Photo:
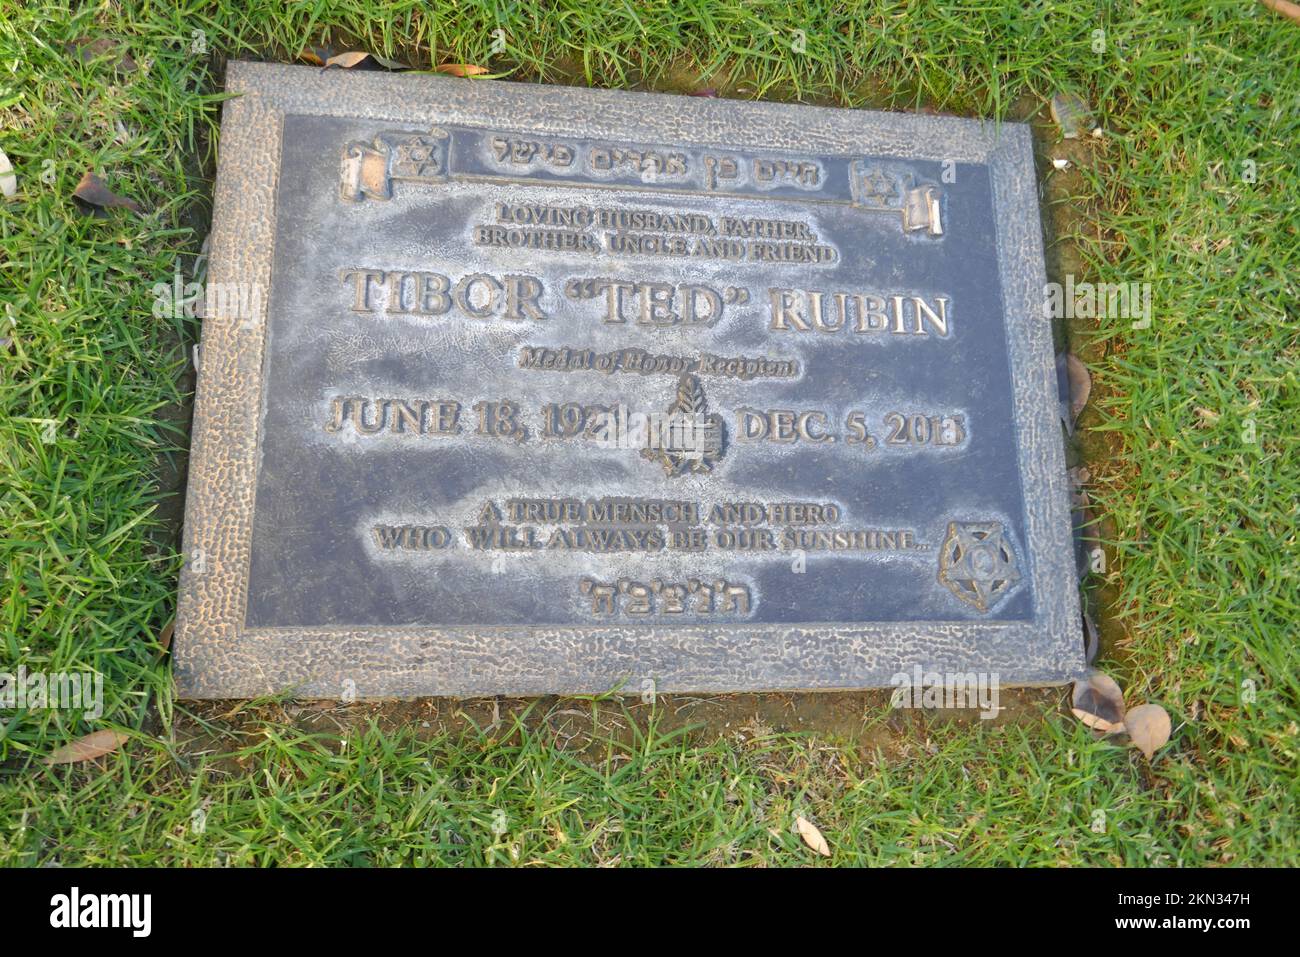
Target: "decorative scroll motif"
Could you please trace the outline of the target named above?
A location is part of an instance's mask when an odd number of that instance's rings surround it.
[[[917,184],[912,174],[886,165],[859,160],[850,166],[850,178],[854,205],[866,209],[900,213],[905,231],[925,230],[929,236],[943,236],[941,193],[939,186],[927,183]]]
[[[708,474],[723,453],[723,423],[720,415],[709,412],[703,387],[698,377],[684,372],[679,378],[676,396],[665,418],[651,424],[646,447],[640,452],[643,457],[661,463],[668,478],[688,473]]]
[[[985,612],[1020,579],[1015,553],[1003,533],[1003,527],[1000,522],[977,523],[951,522],[940,550],[939,580],[961,600]]]
[[[341,194],[345,200],[360,201],[368,197],[383,200],[391,199],[393,180],[429,183],[445,182],[447,178],[447,158],[448,132],[434,127],[428,132],[387,131],[376,136],[373,142],[355,141],[345,146],[341,167]]]

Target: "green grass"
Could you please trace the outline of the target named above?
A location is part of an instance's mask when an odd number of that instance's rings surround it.
[[[1297,503],[1300,499],[1297,287],[1300,282],[1300,27],[1250,2],[831,3],[824,0],[505,3],[235,2],[68,4],[0,0],[0,144],[18,170],[20,197],[0,205],[0,326],[13,345],[0,355],[0,670],[97,670],[106,676],[106,715],[96,723],[58,711],[0,712],[0,862],[11,864],[661,864],[796,864],[816,861],[791,828],[799,813],[821,826],[839,864],[1300,864]],[[152,317],[152,284],[170,280],[176,256],[194,256],[206,232],[222,61],[232,56],[290,59],[306,45],[370,48],[423,68],[446,62],[479,62],[512,79],[687,91],[713,86],[726,95],[1039,120],[1053,91],[1079,92],[1095,106],[1104,138],[1044,147],[1076,161],[1068,173],[1043,172],[1054,235],[1050,265],[1094,280],[1154,282],[1152,326],[1138,331],[1125,320],[1080,321],[1071,332],[1096,379],[1082,434],[1110,561],[1101,583],[1110,639],[1102,664],[1139,700],[1159,701],[1174,715],[1174,740],[1153,760],[1092,737],[1051,694],[1024,694],[1011,719],[991,724],[888,711],[883,695],[799,700],[793,711],[749,698],[709,705],[663,700],[654,708],[570,700],[506,705],[495,727],[487,704],[466,705],[477,728],[444,703],[393,707],[306,707],[274,702],[193,710],[177,704],[156,636],[172,615],[178,561],[168,478],[187,442],[177,414],[192,385],[187,363],[196,323]],[[132,732],[123,751],[93,763],[47,769],[40,760],[65,741],[103,726]],[[87,167],[149,212],[83,216],[70,194]],[[115,73],[113,56],[83,63],[70,41],[120,39],[141,69]],[[491,57],[495,29],[505,30],[506,50]]]

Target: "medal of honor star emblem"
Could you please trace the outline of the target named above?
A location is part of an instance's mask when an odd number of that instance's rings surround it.
[[[939,580],[961,600],[984,613],[1020,579],[1015,553],[1005,537],[1002,524],[998,522],[978,523],[951,522],[940,552]]]

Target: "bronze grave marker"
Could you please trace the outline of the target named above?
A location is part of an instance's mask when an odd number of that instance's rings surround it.
[[[1067,681],[1083,667],[1076,591],[1033,165],[1027,127],[953,119],[232,62],[223,119],[190,475],[176,647],[177,684],[185,697],[243,697],[292,688],[314,697],[742,690],[880,687],[909,670],[995,674],[1008,685]]]

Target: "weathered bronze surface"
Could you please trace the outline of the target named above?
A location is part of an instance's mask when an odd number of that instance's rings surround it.
[[[208,312],[203,328],[176,647],[178,684],[185,697],[248,696],[292,688],[316,698],[571,692],[800,689],[886,686],[899,671],[994,672],[1007,684],[1062,682],[1083,668],[1065,486],[1030,139],[1026,127],[943,118],[231,63],[220,147]]]

